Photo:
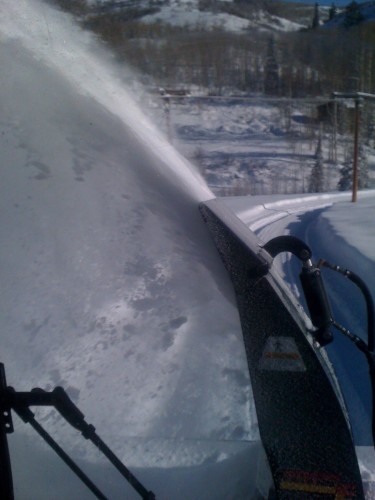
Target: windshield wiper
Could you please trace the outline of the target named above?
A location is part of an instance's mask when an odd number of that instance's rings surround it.
[[[7,439],[7,434],[14,432],[11,410],[15,411],[25,423],[29,423],[66,464],[83,482],[97,498],[103,500],[107,498],[79,467],[36,420],[30,406],[53,406],[69,424],[82,433],[83,437],[93,443],[107,458],[120,473],[139,494],[143,500],[155,500],[155,495],[152,491],[148,491],[134,475],[119,459],[97,434],[93,425],[87,423],[83,414],[73,402],[62,387],[57,387],[50,392],[37,388],[27,392],[18,392],[7,386],[4,363],[0,363],[0,483],[0,488],[3,500],[13,500],[14,496],[11,463]]]

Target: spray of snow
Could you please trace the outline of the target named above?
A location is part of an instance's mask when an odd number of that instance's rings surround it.
[[[9,383],[21,390],[40,385],[46,389],[62,384],[100,434],[129,466],[199,466],[208,459],[217,477],[221,475],[221,466],[245,448],[251,451],[255,442],[255,460],[260,447],[258,430],[238,314],[231,285],[197,209],[197,202],[213,196],[193,167],[174,151],[134,103],[124,86],[124,75],[114,62],[106,62],[108,55],[89,34],[81,31],[70,16],[36,0],[33,2],[4,0],[0,17],[1,65],[8,70],[0,75],[2,179],[0,196],[2,289],[0,312],[2,361],[5,362]],[[74,456],[85,460],[96,458],[51,412],[41,414],[48,430],[61,437]],[[193,474],[197,482],[196,499],[211,493],[215,498],[235,497],[238,492],[238,474],[232,474],[231,493],[212,494],[212,485],[200,473]],[[181,482],[162,481],[157,491],[163,497],[180,498]],[[15,451],[18,485],[27,484],[22,459],[24,438]],[[33,469],[51,461],[33,445]],[[35,498],[52,498],[43,480]],[[242,491],[249,491],[254,478],[246,472]],[[53,480],[64,485],[62,499],[70,496],[62,474]],[[96,476],[108,477],[94,468]],[[158,450],[163,449],[163,464]],[[26,491],[18,496],[28,498]]]
[[[163,159],[166,168],[157,172],[161,177],[176,177],[176,182],[182,185],[196,200],[201,201],[212,198],[213,194],[198,173],[193,170],[191,166],[164,138],[137,105],[125,87],[122,75],[117,65],[111,63],[109,53],[104,57],[98,56],[104,51],[95,41],[92,35],[83,31],[77,26],[69,15],[60,12],[37,0],[31,3],[27,0],[10,1],[4,0],[2,4],[2,12],[0,22],[0,29],[3,36],[21,41],[25,47],[32,47],[34,56],[45,64],[56,69],[73,84],[79,93],[93,98],[110,112],[119,117],[126,126],[130,127],[137,138],[146,144],[156,157]]]

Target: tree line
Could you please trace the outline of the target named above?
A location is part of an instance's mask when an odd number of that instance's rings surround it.
[[[268,33],[253,29],[239,33],[228,32],[220,26],[208,31],[204,26],[180,27],[158,22],[144,22],[144,14],[156,12],[160,5],[159,1],[151,0],[138,4],[133,3],[121,10],[93,8],[86,0],[48,0],[78,15],[82,24],[93,31],[113,49],[118,59],[138,70],[144,83],[157,87],[184,88],[198,86],[213,94],[229,94],[238,93],[264,95],[282,98],[328,96],[334,91],[352,91],[373,92],[375,87],[375,32],[373,23],[349,22],[340,27],[328,29],[321,25],[316,7],[311,9],[312,22],[309,29],[286,33]],[[330,123],[329,158],[323,158],[322,145],[323,135],[316,139],[316,160],[305,189],[311,191],[322,191],[327,183],[324,177],[325,165],[335,163],[335,138],[338,133],[351,133],[352,123],[349,110],[335,123]],[[224,8],[234,14],[250,18],[258,8],[267,6],[262,0],[252,3],[237,0],[230,4],[208,0],[200,0],[199,5],[202,10],[216,10]],[[369,186],[365,149],[375,146],[371,143],[375,128],[371,113],[364,110],[362,114],[363,144],[360,161],[362,166],[361,187]],[[348,146],[338,188],[347,190],[351,182],[350,175],[353,154]],[[351,19],[358,15],[354,5],[347,9]],[[274,3],[269,3],[269,12],[276,8]],[[280,16],[284,7],[279,4],[277,8]],[[332,6],[330,17],[335,16],[335,10]],[[291,7],[288,3],[285,8],[290,12]]]
[[[201,25],[193,27],[179,27],[157,22],[144,22],[143,17],[147,14],[157,12],[163,1],[150,0],[140,3],[129,3],[122,9],[99,8],[85,0],[48,0],[81,16],[82,24],[95,32],[116,51],[117,57],[137,69],[144,79],[152,84],[177,87],[195,85],[220,93],[226,90],[289,97],[312,96],[329,94],[333,91],[346,91],[357,90],[370,93],[375,87],[375,36],[374,23],[362,23],[358,21],[358,10],[355,0],[347,6],[348,22],[342,26],[326,28],[321,26],[316,7],[311,9],[312,23],[309,29],[286,33],[268,33],[252,28],[245,32],[238,33],[230,32],[219,26],[210,30]],[[209,0],[200,0],[199,6],[203,11],[232,13],[250,20],[260,6],[272,13],[276,8],[274,2],[264,0],[224,2]],[[291,5],[277,7],[277,14],[291,11]],[[332,8],[329,16],[334,16],[336,11]]]

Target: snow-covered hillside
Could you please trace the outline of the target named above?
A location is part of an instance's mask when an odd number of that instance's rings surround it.
[[[263,10],[255,11],[250,19],[223,12],[217,12],[203,11],[198,8],[198,2],[176,0],[162,7],[160,12],[143,17],[143,20],[147,22],[159,22],[172,25],[191,28],[216,29],[224,29],[225,31],[244,32],[255,28],[267,31],[273,30],[278,31],[295,31],[300,29],[304,26],[276,16],[269,14]]]
[[[153,3],[142,2],[137,5],[138,8],[150,6],[158,11],[141,17],[143,21],[151,23],[158,22],[168,25],[185,27],[193,29],[209,30],[220,29],[231,32],[245,32],[255,28],[263,31],[295,31],[301,29],[304,25],[267,13],[264,9],[254,8],[251,14],[240,16],[226,11],[224,7],[228,6],[233,2],[226,0],[222,0],[214,3],[208,2],[204,4],[198,0],[169,0],[164,2],[160,2],[156,7]],[[121,9],[134,8],[134,2],[130,1],[122,1],[102,0],[98,2],[93,2],[90,4],[104,8],[108,11],[109,9],[115,12],[121,12]]]

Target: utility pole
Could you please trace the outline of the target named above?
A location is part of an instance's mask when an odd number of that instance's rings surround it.
[[[353,161],[352,202],[357,202],[358,182],[358,168],[359,146],[359,139],[360,117],[360,106],[363,100],[369,99],[375,100],[375,94],[372,94],[360,92],[342,93],[344,92],[332,92],[332,99],[350,99],[354,100],[355,104],[354,129],[354,150]]]

